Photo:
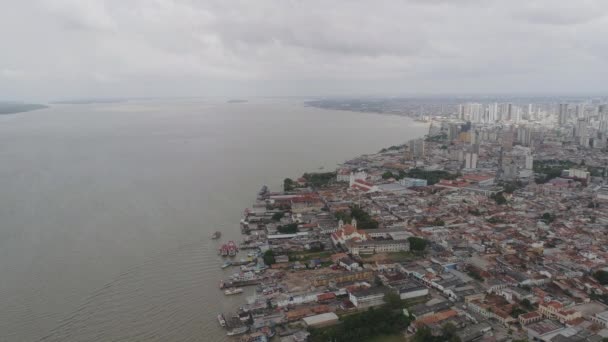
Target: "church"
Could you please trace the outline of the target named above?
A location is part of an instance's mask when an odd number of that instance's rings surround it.
[[[331,234],[331,238],[334,245],[346,246],[347,242],[361,242],[366,241],[370,239],[368,235],[365,231],[357,229],[357,221],[353,217],[351,224],[344,224],[343,220],[339,220],[337,231]]]

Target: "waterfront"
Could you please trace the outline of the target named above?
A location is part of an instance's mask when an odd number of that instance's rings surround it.
[[[322,167],[331,171],[337,162],[424,135],[427,126],[402,117],[324,110],[304,107],[295,102],[267,101],[227,104],[223,101],[156,101],[112,104],[58,105],[39,111],[0,117],[0,266],[0,341],[34,341],[46,336],[48,341],[141,340],[222,341],[225,337],[215,318],[218,311],[226,311],[243,302],[243,298],[224,297],[217,287],[217,281],[230,272],[219,269],[223,261],[215,254],[220,242],[209,239],[216,229],[223,232],[221,241],[240,240],[238,225],[242,209],[249,205],[262,183],[277,188],[284,177],[295,177]]]

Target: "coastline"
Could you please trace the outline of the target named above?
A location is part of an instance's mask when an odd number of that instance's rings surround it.
[[[228,336],[242,336],[240,341],[247,341],[264,336],[269,340],[276,334],[297,338],[310,336],[309,329],[300,330],[292,328],[288,320],[279,320],[265,326],[258,320],[266,318],[258,313],[257,320],[254,313],[266,309],[272,300],[276,300],[281,294],[288,293],[289,301],[279,302],[278,307],[290,307],[294,294],[281,282],[285,276],[282,268],[274,269],[280,256],[275,257],[270,240],[273,236],[267,236],[265,241],[251,241],[252,233],[257,236],[260,226],[265,225],[261,230],[267,229],[268,213],[272,215],[271,221],[280,221],[275,224],[284,223],[283,218],[295,212],[293,206],[288,209],[267,204],[271,195],[284,196],[313,196],[322,190],[324,185],[311,185],[317,182],[335,184],[335,178],[340,182],[340,170],[359,159],[379,154],[388,153],[405,148],[411,141],[425,138],[427,133],[421,138],[411,138],[397,145],[383,147],[380,151],[352,156],[342,163],[336,163],[336,170],[324,170],[320,168],[315,171],[310,170],[295,181],[285,178],[282,192],[272,192],[264,185],[257,195],[256,201],[252,208],[245,209],[240,223],[241,235],[245,240],[236,246],[231,240],[219,248],[219,255],[223,258],[233,258],[243,251],[248,251],[247,258],[239,261],[226,261],[221,267],[222,269],[238,266],[239,271],[228,278],[219,280],[219,288],[227,296],[242,292],[243,288],[255,286],[256,290],[237,311],[235,315],[229,316],[222,312],[218,313],[217,319],[222,328],[226,328]],[[317,236],[325,241],[321,244],[321,252],[315,255],[325,258],[317,260],[301,259],[296,255],[295,260],[315,261],[314,271],[332,264],[324,253],[340,253],[340,248],[335,249],[324,231],[325,237]],[[275,236],[295,240],[305,236],[300,230],[302,226],[301,221],[289,221],[290,231],[281,231],[286,225],[278,226],[278,230],[274,230]],[[365,114],[376,114],[408,118],[417,123],[414,116],[394,113],[341,109],[339,110]],[[319,316],[328,315],[337,320],[334,311],[316,308],[312,311]],[[252,221],[259,213],[261,203],[265,203],[266,220]],[[337,110],[339,109],[310,105],[304,102],[302,106],[325,110]],[[281,263],[294,261],[292,255],[282,255]],[[368,279],[372,273],[361,269],[362,279]],[[321,210],[327,210],[327,202],[323,198]],[[335,292],[314,294],[315,298]],[[310,265],[306,264],[303,272],[309,269]],[[380,310],[387,310],[384,304]],[[255,328],[262,324],[262,329]],[[242,335],[251,332],[251,335]],[[341,219],[338,224],[342,224]]]
[[[40,104],[26,104],[20,103],[4,102],[0,102],[0,115],[8,115],[28,112],[43,109],[49,108],[49,106]]]

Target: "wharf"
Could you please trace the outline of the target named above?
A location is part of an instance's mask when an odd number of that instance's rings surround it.
[[[230,281],[225,281],[221,282],[220,287],[222,289],[224,289],[232,287],[236,287],[251,286],[260,284],[263,281],[260,279],[255,279],[253,280]]]

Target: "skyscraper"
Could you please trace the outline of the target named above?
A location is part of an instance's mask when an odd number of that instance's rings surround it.
[[[477,167],[477,163],[478,155],[475,153],[467,152],[465,155],[465,168],[468,169],[476,169]]]
[[[498,119],[498,105],[497,103],[493,103],[488,106],[488,122],[491,123],[495,123]]]
[[[568,104],[566,103],[562,103],[564,104],[559,104],[558,109],[558,125],[560,126],[565,125],[568,121]]]
[[[584,118],[585,116],[585,104],[583,103],[581,103],[576,106],[576,117],[579,118]]]
[[[600,132],[604,133],[608,131],[608,109],[606,104],[602,104],[597,106],[597,112],[599,123],[599,132]]]

